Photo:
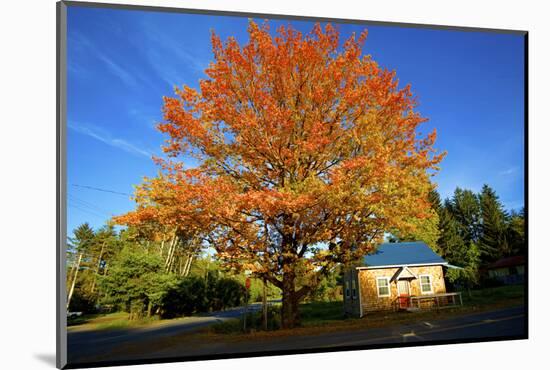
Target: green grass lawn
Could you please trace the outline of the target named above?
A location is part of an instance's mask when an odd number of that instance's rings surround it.
[[[512,285],[506,286],[480,289],[462,292],[463,305],[466,309],[470,307],[500,306],[521,304],[524,297],[524,285]],[[302,322],[302,326],[307,326],[324,325],[328,323],[337,321],[344,320],[343,309],[343,301],[335,301],[333,302],[316,302],[301,304],[300,309]]]
[[[397,312],[387,311],[369,313],[360,319],[354,318],[345,318],[343,312],[343,301],[302,303],[300,306],[301,327],[293,330],[303,332],[327,331],[344,329],[374,327],[405,324],[425,319],[442,319],[459,315],[478,312],[523,304],[524,294],[524,289],[522,285],[480,289],[462,292],[463,300],[463,306],[455,306],[437,310],[423,310],[413,313],[401,311]],[[207,330],[211,333],[223,335],[227,334],[239,336],[249,334],[243,334],[243,320],[234,320],[214,325]],[[252,328],[255,336],[261,336],[261,312],[248,315],[248,329]],[[281,334],[291,335],[288,330],[280,330]],[[278,313],[274,313],[273,319],[279,321]],[[270,329],[270,334],[263,332],[267,335],[275,335]]]
[[[468,292],[463,292],[464,306],[437,310],[423,310],[415,312],[398,311],[400,312],[386,311],[369,313],[362,318],[343,318],[343,301],[304,303],[300,305],[302,326],[292,329],[284,329],[264,331],[257,328],[248,332],[243,332],[242,321],[237,319],[213,325],[196,332],[181,334],[160,339],[153,344],[157,348],[162,349],[176,345],[197,346],[207,346],[213,343],[229,343],[233,344],[238,342],[284,340],[291,336],[308,336],[321,335],[333,332],[346,332],[392,326],[406,325],[423,321],[441,320],[514,306],[523,304],[524,293],[523,286],[508,286],[504,287],[492,288],[471,291],[471,299]],[[132,343],[131,347],[125,348],[124,351],[133,351],[138,354],[141,349],[139,344]],[[273,305],[270,313],[276,320],[281,318],[276,309],[280,304]],[[151,350],[151,344],[147,342],[147,347],[142,350]],[[256,319],[260,319],[260,314],[256,313]],[[248,324],[253,317],[249,317]]]
[[[69,327],[88,330],[117,330],[140,327],[147,326],[164,321],[169,321],[167,320],[161,320],[155,316],[148,318],[144,318],[137,320],[129,320],[129,315],[125,312],[115,312],[117,313],[84,315],[80,317],[71,320],[68,324]]]
[[[474,290],[462,292],[464,306],[451,308],[443,310],[424,310],[414,314],[402,312],[388,312],[370,313],[361,319],[346,319],[343,314],[343,301],[304,303],[300,305],[301,328],[333,328],[356,326],[387,325],[404,323],[428,317],[442,318],[467,313],[522,304],[524,297],[524,285],[519,285]],[[68,325],[74,329],[97,330],[116,330],[150,326],[166,322],[170,320],[161,320],[157,317],[146,318],[130,321],[127,313],[123,312],[118,313],[86,315],[69,320]],[[237,319],[214,325],[208,329],[211,333],[222,334],[242,334],[243,322]],[[281,326],[278,311],[280,304],[276,304],[270,310],[270,324],[269,328],[271,332]],[[248,327],[256,331],[261,330],[261,312],[248,315]]]
[[[92,320],[105,316],[104,314],[83,314],[85,315],[78,316],[74,316],[70,318],[67,318],[67,327],[82,325],[87,323]]]
[[[331,302],[317,302],[305,303],[300,305],[300,315],[303,326],[312,326],[328,322],[342,320],[344,319],[343,308],[343,301],[333,301]]]
[[[506,286],[473,290],[469,293],[468,291],[463,291],[462,294],[464,305],[488,305],[500,302],[523,300],[525,289],[524,285],[510,285]]]

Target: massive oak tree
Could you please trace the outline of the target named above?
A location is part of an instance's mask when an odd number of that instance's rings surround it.
[[[347,263],[371,251],[387,230],[414,228],[409,220],[427,217],[430,207],[427,196],[432,187],[429,177],[443,156],[434,150],[435,132],[421,136],[416,129],[425,120],[415,111],[416,103],[409,86],[400,87],[394,73],[381,68],[370,56],[361,55],[367,32],[352,36],[340,44],[338,31],[330,25],[315,25],[306,36],[290,27],[280,27],[273,37],[267,23],[260,26],[251,21],[248,28],[249,41],[241,46],[234,37],[223,41],[215,34],[211,35],[214,59],[205,72],[208,78],[201,80],[199,90],[186,86],[175,90],[175,96],[164,98],[164,120],[157,128],[168,136],[164,149],[168,159],[156,159],[163,171],[157,178],[147,179],[136,191],[137,209],[116,219],[120,223],[137,225],[151,221],[177,228],[194,237],[200,237],[217,251],[217,256],[230,267],[249,270],[282,290],[282,323],[285,328],[299,324],[298,302],[338,263]],[[195,156],[201,165],[191,169],[184,167],[185,156]]]

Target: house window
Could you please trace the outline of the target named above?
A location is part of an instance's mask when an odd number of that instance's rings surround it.
[[[421,275],[420,278],[420,285],[422,294],[434,293],[433,292],[432,285],[431,276],[427,275]]]
[[[389,297],[390,293],[389,278],[385,277],[381,278],[377,278],[377,284],[378,296],[381,297]]]
[[[345,294],[346,298],[349,298],[350,296],[349,281],[346,280],[345,283]]]
[[[357,296],[356,291],[356,283],[355,279],[352,278],[351,284],[352,288],[352,298],[355,299],[356,299]]]

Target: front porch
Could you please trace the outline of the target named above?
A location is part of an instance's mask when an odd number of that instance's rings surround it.
[[[396,298],[393,303],[393,307],[395,311],[401,310],[414,311],[425,309],[437,309],[463,306],[462,295],[459,291],[455,293],[445,293],[425,295],[415,296],[413,295],[409,296],[403,295]]]

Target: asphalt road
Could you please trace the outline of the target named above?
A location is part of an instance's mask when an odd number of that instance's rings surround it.
[[[70,328],[67,334],[68,352],[68,363],[79,362],[83,359],[87,361],[95,355],[107,353],[115,347],[127,344],[137,344],[153,342],[159,339],[191,332],[195,331],[207,326],[221,322],[237,318],[243,315],[244,311],[244,307],[239,307],[234,309],[207,314],[200,316],[185,317],[181,319],[168,321],[168,322],[150,327],[108,331],[104,330],[99,331],[83,330],[76,328]],[[257,303],[253,303],[248,306],[247,310],[250,312],[261,310],[261,304]]]
[[[272,338],[265,340],[231,342],[199,343],[180,342],[176,340],[168,345],[163,345],[161,349],[151,346],[149,350],[144,352],[141,344],[139,352],[120,350],[121,344],[152,343],[159,339],[192,331],[210,324],[238,316],[240,311],[236,310],[223,316],[219,314],[207,317],[202,317],[186,323],[182,322],[168,327],[128,332],[121,335],[106,333],[89,333],[85,336],[74,336],[74,333],[69,334],[69,362],[94,361],[91,355],[101,354],[96,360],[117,360],[180,357],[237,353],[251,353],[255,352],[343,347],[349,348],[355,346],[408,343],[447,340],[460,340],[521,336],[525,334],[523,306],[494,311],[467,315],[450,319],[431,321],[421,321],[415,324],[358,330],[344,331],[315,335]]]

